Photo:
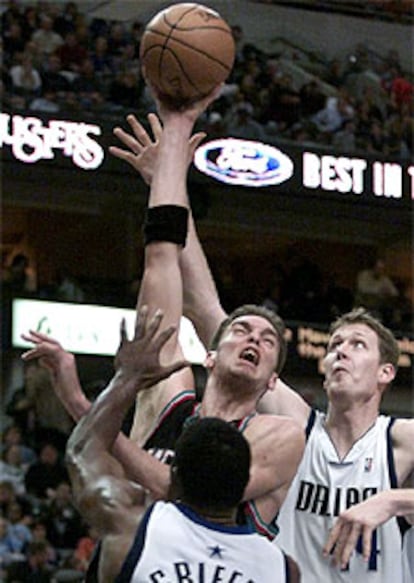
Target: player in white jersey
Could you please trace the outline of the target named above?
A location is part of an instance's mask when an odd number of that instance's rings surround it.
[[[244,583],[299,583],[299,573],[295,563],[273,544],[248,528],[236,524],[237,509],[249,479],[251,454],[248,442],[237,429],[225,421],[215,418],[196,419],[184,430],[177,443],[176,454],[171,470],[171,498],[180,502],[156,502],[145,514],[138,528],[143,510],[142,492],[124,476],[122,467],[111,452],[124,418],[139,392],[188,365],[185,361],[176,361],[168,366],[161,366],[159,357],[161,350],[171,336],[172,327],[160,331],[162,315],[158,311],[148,323],[147,311],[144,306],[139,313],[134,338],[130,342],[123,330],[121,343],[116,359],[116,372],[110,384],[75,428],[68,442],[66,456],[76,503],[88,523],[99,530],[103,550],[98,577],[99,582],[145,583],[149,581],[177,583],[185,581],[209,582],[223,580]]]
[[[300,552],[303,578],[307,583],[326,582],[357,582],[362,581],[383,583],[402,580],[402,563],[401,556],[403,528],[395,517],[371,532],[370,553],[364,558],[361,542],[357,542],[357,549],[346,563],[335,567],[329,558],[323,559],[322,554],[327,534],[335,523],[339,514],[350,506],[361,502],[381,491],[396,487],[395,470],[389,433],[392,425],[392,419],[381,415],[341,459],[325,427],[326,415],[315,412],[310,423],[308,440],[303,458],[278,518],[280,533],[276,540],[284,550],[294,556],[300,555],[297,549],[308,549],[308,553]]]

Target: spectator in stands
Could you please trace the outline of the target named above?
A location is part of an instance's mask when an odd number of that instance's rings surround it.
[[[66,35],[63,43],[53,52],[59,57],[61,64],[63,70],[72,72],[77,74],[80,72],[83,62],[88,56],[87,50],[79,42],[75,32],[70,31]]]
[[[4,31],[3,36],[4,63],[9,67],[17,64],[17,56],[23,53],[25,49],[26,40],[24,37],[21,24],[18,22],[12,22],[7,30]]]
[[[63,38],[53,30],[53,19],[49,16],[45,14],[42,14],[40,20],[39,28],[34,32],[31,39],[35,44],[43,59],[46,61],[47,56],[56,51],[59,46],[63,44]]]
[[[3,452],[9,447],[13,445],[17,446],[19,449],[22,461],[25,466],[27,466],[36,461],[37,457],[35,451],[30,447],[24,443],[22,431],[20,427],[16,424],[9,425],[4,431],[2,438],[1,451]]]
[[[108,101],[115,106],[121,107],[130,110],[137,110],[140,104],[140,100],[144,84],[139,82],[139,78],[135,72],[126,70],[119,72],[111,83],[110,83],[108,95]]]
[[[68,481],[61,481],[56,489],[54,496],[51,500],[45,515],[45,521],[47,529],[47,538],[53,542],[59,553],[62,549],[75,549],[80,539],[86,533],[86,528],[79,513],[73,503],[72,489]]]
[[[353,119],[354,115],[354,108],[349,98],[345,92],[341,92],[337,97],[328,97],[326,100],[325,107],[311,117],[311,120],[315,125],[318,131],[323,135],[327,137],[328,141],[332,134],[339,130],[346,120]]]
[[[52,545],[47,536],[47,530],[45,521],[42,519],[36,519],[31,523],[32,540],[35,542],[42,542],[46,543],[47,547],[47,562],[51,567],[55,567],[58,562],[58,554],[56,548]]]
[[[385,260],[381,257],[377,257],[366,270],[364,269],[358,273],[356,281],[355,302],[356,307],[362,306],[369,310],[375,316],[383,321],[386,325],[390,325],[393,320],[393,314],[398,296],[398,291],[392,280],[387,274]]]
[[[36,29],[38,29],[39,25],[38,11],[37,11],[36,7],[32,6],[28,6],[24,9],[23,16],[21,22],[24,37],[27,42],[32,38],[32,36]]]
[[[62,38],[66,37],[67,33],[76,31],[76,28],[81,16],[77,2],[70,1],[65,3],[63,9],[56,17],[54,21],[54,29]]]
[[[25,561],[12,562],[7,569],[7,581],[17,581],[20,583],[52,583],[52,578],[53,570],[48,564],[47,544],[44,542],[31,542],[28,547],[27,558]]]
[[[340,59],[334,58],[328,63],[324,73],[322,75],[322,80],[336,88],[340,88],[344,84],[345,78],[343,69],[343,65]]]
[[[404,149],[405,147],[403,136],[404,126],[402,117],[400,113],[395,112],[385,121],[385,153],[389,156],[402,159],[404,158],[409,158],[409,153]]]
[[[414,96],[414,86],[403,74],[399,68],[396,67],[391,70],[391,80],[389,84],[389,94],[392,106],[395,106],[396,111],[400,112],[404,104],[411,104]]]
[[[80,303],[85,301],[86,295],[75,275],[64,269],[60,269],[57,274],[56,281],[56,297],[59,301],[76,302]]]
[[[120,70],[129,71],[134,72],[137,76],[139,78],[141,74],[141,70],[139,58],[139,53],[137,53],[136,46],[133,42],[128,42],[124,47],[118,66]]]
[[[332,140],[332,146],[338,149],[339,152],[346,152],[351,153],[355,151],[356,145],[356,141],[355,130],[356,128],[354,119],[346,119],[343,123],[341,128],[333,135]]]
[[[14,486],[12,482],[2,479],[0,482],[0,515],[7,516],[9,510],[13,505],[14,503],[18,502],[22,508],[25,516],[29,518],[32,514],[32,505],[27,496],[28,495],[18,495]]]
[[[99,534],[94,527],[88,527],[87,532],[84,536],[80,538],[78,542],[74,551],[73,558],[73,566],[77,569],[83,572],[86,572],[90,561],[99,538]]]
[[[299,91],[301,117],[308,118],[324,108],[326,101],[326,96],[323,92],[319,82],[315,79],[312,80],[303,84]]]
[[[110,28],[108,36],[108,52],[113,62],[116,70],[118,64],[122,57],[123,52],[126,45],[130,40],[126,32],[125,28],[123,24],[119,22],[113,22]]]
[[[235,106],[229,113],[225,121],[227,128],[227,132],[230,137],[243,138],[249,140],[265,141],[266,137],[265,131],[262,125],[253,118],[253,107],[251,103],[246,101],[236,104]]]
[[[34,67],[31,55],[27,53],[24,53],[20,64],[17,64],[10,68],[11,88],[14,93],[29,99],[39,95],[42,87],[42,80],[39,71]]]
[[[32,533],[27,523],[29,518],[25,514],[22,505],[16,500],[9,508],[6,517],[9,521],[9,531],[11,535],[15,540],[17,545],[17,551],[24,553],[32,539]]]
[[[34,270],[30,265],[29,257],[22,253],[18,253],[13,258],[9,266],[6,266],[3,273],[3,294],[6,290],[14,295],[22,295],[31,294],[37,290],[36,274]]]
[[[46,499],[54,496],[57,489],[60,484],[68,479],[67,471],[61,459],[58,449],[54,443],[48,442],[41,447],[39,454],[39,460],[30,466],[25,477],[25,484],[27,493],[39,499]]]
[[[22,560],[24,557],[19,548],[19,541],[16,540],[10,528],[10,522],[5,517],[0,515],[0,581],[6,581],[6,570],[11,563],[16,560]]]
[[[90,58],[93,64],[94,70],[96,74],[102,77],[108,77],[114,74],[113,64],[112,59],[108,51],[108,39],[104,36],[99,36],[95,38],[92,51],[90,53]]]
[[[105,102],[104,87],[100,79],[95,74],[93,62],[90,58],[86,58],[81,65],[78,77],[74,80],[72,85],[73,91],[77,98],[79,105],[83,108],[93,110],[95,111],[103,106]]]
[[[24,395],[27,399],[25,404],[27,408],[32,408],[34,412],[34,419],[33,436],[37,445],[44,441],[53,440],[59,450],[63,451],[67,438],[71,431],[73,426],[73,422],[63,406],[52,390],[51,385],[50,377],[47,371],[38,363],[32,363],[24,366]]]
[[[64,105],[68,96],[72,89],[68,76],[62,71],[62,64],[59,56],[55,54],[52,54],[48,57],[46,66],[41,73],[42,81],[42,95],[54,93],[57,104]]]
[[[2,454],[0,461],[0,474],[4,480],[12,483],[15,490],[18,495],[23,495],[26,493],[25,482],[25,478],[27,470],[27,466],[23,464],[21,451],[19,446],[11,444],[7,447]]]
[[[290,128],[300,119],[300,113],[301,101],[299,92],[294,88],[291,75],[281,72],[275,74],[267,91],[266,103],[260,121],[267,121],[271,120],[276,122],[279,128]]]

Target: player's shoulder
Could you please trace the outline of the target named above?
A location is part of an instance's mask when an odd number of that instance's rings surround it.
[[[394,446],[403,446],[406,444],[412,447],[412,443],[414,442],[414,419],[406,418],[396,418],[391,428],[391,434],[393,441]]]
[[[266,414],[258,414],[252,418],[251,423],[252,428],[254,427],[261,432],[269,432],[276,438],[280,438],[284,440],[289,439],[294,439],[296,438],[302,441],[304,438],[304,431],[300,424],[295,420],[290,417],[282,415]]]

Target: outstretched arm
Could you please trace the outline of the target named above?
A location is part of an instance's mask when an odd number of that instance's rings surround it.
[[[343,570],[348,563],[360,537],[362,537],[363,557],[367,562],[371,554],[372,537],[373,531],[394,516],[404,516],[414,521],[414,489],[391,489],[379,493],[341,513],[330,533],[323,550],[324,555],[328,557],[332,553],[333,563]]]
[[[198,335],[207,348],[214,333],[226,315],[219,298],[216,286],[209,267],[208,262],[198,236],[195,223],[190,209],[187,242],[179,256],[179,263],[181,272],[183,300],[183,312],[193,323]],[[132,131],[132,135],[119,128],[115,128],[114,133],[129,150],[111,147],[110,152],[117,157],[126,161],[139,173],[147,184],[151,184],[163,129],[160,121],[156,114],[150,113],[148,118],[153,138],[132,114],[127,119]],[[300,395],[279,379],[275,391],[266,394],[259,405],[259,410],[264,413],[291,416],[304,427],[310,412],[310,408]],[[187,163],[190,164],[195,150],[206,134],[197,132],[189,139],[187,153]],[[161,398],[154,395],[150,397],[153,401]],[[160,410],[159,403],[155,408]]]
[[[185,283],[183,290],[184,314],[192,321],[203,344],[207,347],[213,334],[226,315],[220,303],[217,291],[208,263],[197,234],[195,225],[190,208],[187,242],[179,257],[182,279]],[[163,130],[161,123],[157,115],[150,113],[148,119],[151,128],[152,138],[142,124],[132,115],[126,117],[133,134],[128,133],[118,127],[114,129],[114,133],[117,137],[129,150],[122,149],[114,146],[110,147],[110,152],[117,157],[127,162],[140,173],[147,185],[151,184],[158,155],[159,145]],[[191,163],[195,150],[207,134],[199,131],[189,138],[187,148],[187,166]],[[188,207],[188,195],[185,191],[185,200]]]
[[[38,359],[40,364],[49,371],[53,388],[57,396],[76,423],[89,409],[91,404],[85,395],[81,386],[79,379],[74,355],[64,349],[58,341],[42,333],[31,330],[26,334],[21,335],[23,339],[34,344],[33,348],[23,353],[22,357],[23,361],[27,362]]]
[[[92,402],[87,399],[79,382],[74,355],[64,350],[60,343],[44,334],[32,331],[28,334],[22,335],[25,339],[34,343],[34,348],[23,354],[22,358],[27,361],[38,358],[41,364],[47,368],[50,372],[53,387],[57,395],[75,421],[79,421],[88,413],[92,406]],[[149,491],[154,499],[164,499],[167,495],[169,484],[169,471],[167,467],[145,451],[138,447],[136,441],[127,438],[123,433],[120,433],[114,443],[112,452],[122,466],[126,476]],[[150,391],[142,391],[143,395],[149,393],[154,389]]]
[[[160,363],[160,351],[174,332],[173,327],[159,331],[162,316],[161,312],[156,312],[149,322],[146,308],[142,308],[138,315],[134,337],[131,342],[127,338],[124,324],[121,330],[121,343],[115,360],[116,372],[109,385],[97,399],[72,432],[67,444],[66,459],[72,483],[75,502],[86,521],[97,529],[103,538],[110,537],[111,547],[117,550],[118,568],[122,559],[119,555],[125,554],[132,541],[132,537],[137,525],[144,501],[141,490],[125,479],[122,468],[111,452],[116,441],[124,418],[138,391],[144,390],[189,364],[184,361],[177,361],[165,366]]]

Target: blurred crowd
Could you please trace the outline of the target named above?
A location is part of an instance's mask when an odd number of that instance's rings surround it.
[[[305,48],[293,46],[289,40],[278,45],[271,54],[267,54],[254,45],[245,41],[243,28],[236,23],[232,27],[237,49],[235,65],[221,95],[204,121],[207,130],[212,136],[229,135],[272,142],[284,139],[327,146],[343,152],[357,151],[392,156],[403,160],[412,158],[414,126],[412,73],[403,70],[399,55],[390,48],[384,55],[363,45],[356,46],[352,54],[339,58],[317,56]],[[153,103],[140,73],[139,47],[144,25],[140,21],[120,22],[91,17],[84,13],[78,3],[19,3],[11,1],[2,15],[3,45],[2,76],[2,102],[6,110],[55,114],[59,112],[91,116],[119,116],[129,112],[146,113]]]
[[[36,363],[25,367],[24,386],[16,390],[8,404],[6,412],[10,422],[2,432],[0,470],[0,581],[20,583],[40,583],[66,581],[83,581],[86,567],[96,544],[97,534],[85,524],[73,503],[71,486],[64,462],[64,449],[72,424],[58,401],[49,410],[44,401],[54,401],[54,394],[46,371]],[[63,418],[65,423],[58,426]],[[40,405],[43,399],[43,409]]]

